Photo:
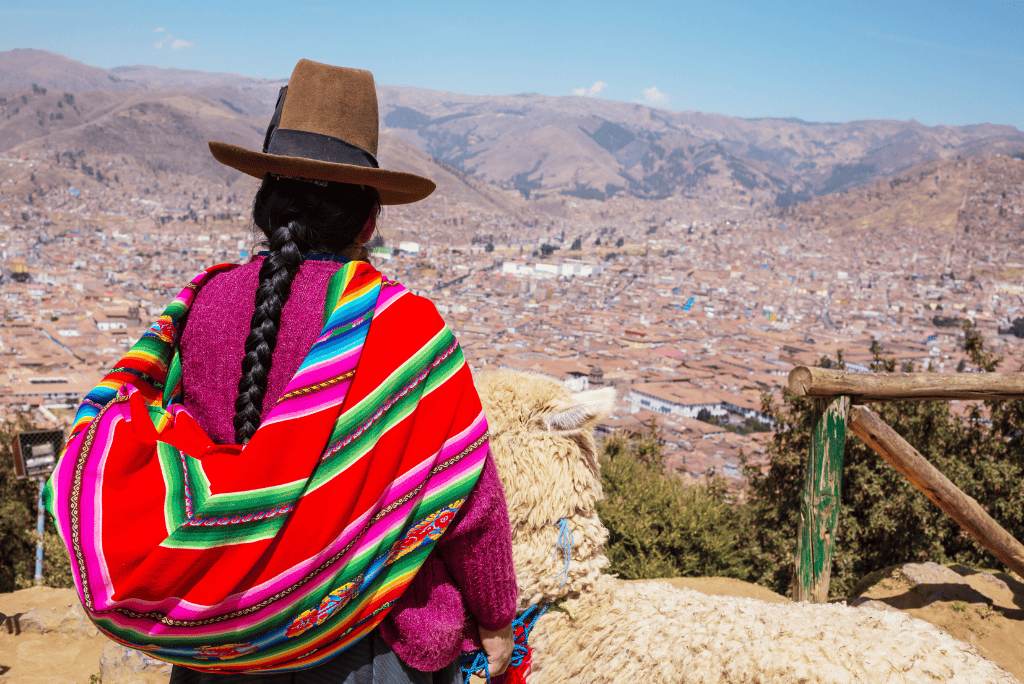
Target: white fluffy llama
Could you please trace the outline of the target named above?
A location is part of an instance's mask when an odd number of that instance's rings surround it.
[[[706,595],[660,582],[625,582],[600,573],[609,563],[602,550],[608,534],[595,513],[594,501],[602,496],[592,428],[611,411],[615,392],[610,388],[571,394],[557,381],[541,375],[499,371],[480,375],[476,381],[490,426],[492,451],[508,498],[520,595],[520,609],[561,599],[557,609],[548,610],[530,635],[535,651],[530,684],[599,683],[802,683],[1017,682],[1012,676],[968,646],[927,623],[902,613],[849,607],[841,604],[770,603],[752,599]],[[565,517],[574,540],[567,578],[561,553],[556,555],[557,522]]]

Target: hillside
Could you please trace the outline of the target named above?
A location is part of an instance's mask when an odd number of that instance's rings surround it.
[[[1024,158],[1001,155],[982,155],[963,159],[942,160],[918,165],[887,178],[878,179],[856,188],[782,208],[775,213],[778,219],[800,226],[823,228],[838,236],[860,232],[892,234],[911,227],[932,228],[951,237],[954,252],[994,245],[1017,255],[1024,246]],[[947,266],[950,254],[946,251]]]
[[[746,119],[699,112],[670,112],[633,104],[582,97],[550,97],[533,94],[473,96],[378,84],[382,132],[406,141],[402,157],[414,150],[444,163],[448,170],[519,194],[524,200],[565,196],[599,199],[620,196],[655,199],[670,197],[697,198],[720,194],[740,195],[752,206],[782,205],[863,185],[923,163],[990,153],[1013,154],[1024,150],[1024,133],[1011,126],[984,124],[954,127],[881,120],[817,124],[793,119]],[[0,89],[42,88],[75,94],[83,104],[110,105],[99,93],[85,97],[86,91],[145,91],[136,95],[166,100],[164,93],[175,89],[192,93],[252,121],[247,125],[261,130],[284,80],[143,66],[98,69],[40,49],[0,52]],[[8,122],[0,118],[0,140],[24,142],[42,131],[20,122],[7,132]],[[187,121],[181,125],[200,133],[208,129],[208,122]],[[182,153],[192,153],[192,146],[178,145]]]
[[[728,186],[782,205],[852,187],[929,160],[984,153],[1024,150],[1024,134],[1010,126],[927,127],[914,121],[858,121],[841,124],[819,124],[787,119],[743,119],[699,112],[669,112],[636,105],[578,97],[547,97],[531,94],[494,97],[469,96],[381,86],[382,124],[432,155],[500,185],[519,189],[524,195],[562,193],[601,198],[621,192],[648,198],[701,194]]]
[[[129,156],[155,171],[186,173],[212,178],[230,179],[239,175],[216,162],[208,152],[207,140],[218,140],[246,144],[263,136],[258,120],[239,114],[226,104],[197,93],[177,90],[108,92],[99,90],[76,93],[37,87],[0,91],[0,151],[15,150],[22,145],[76,155]]]

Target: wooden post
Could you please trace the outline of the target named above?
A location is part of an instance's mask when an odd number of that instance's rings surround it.
[[[1024,546],[990,517],[974,499],[963,492],[931,464],[916,450],[873,412],[864,406],[854,406],[850,412],[850,428],[877,453],[887,460],[916,487],[945,512],[952,517],[975,539],[1018,575],[1024,576]]]
[[[849,396],[840,396],[829,399],[815,399],[815,420],[801,508],[795,566],[794,601],[827,602],[834,547],[834,537],[839,513],[843,458],[846,436],[846,425],[850,404]]]

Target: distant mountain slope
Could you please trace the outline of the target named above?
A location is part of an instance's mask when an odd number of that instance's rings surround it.
[[[942,160],[918,165],[885,179],[878,179],[853,189],[779,209],[775,215],[785,222],[828,230],[839,235],[871,233],[894,234],[907,227],[933,228],[940,233],[949,233],[954,244],[1003,245],[1009,254],[1019,254],[1024,244],[1024,159],[1001,155],[981,155],[963,159]]]
[[[436,196],[444,198],[448,201],[459,202],[477,206],[486,210],[504,213],[518,214],[523,211],[525,202],[519,194],[502,190],[486,182],[460,172],[456,169],[438,163],[427,155],[400,138],[385,132],[380,137],[377,156],[382,167],[395,170],[418,174],[429,178],[437,184]]]
[[[599,199],[615,195],[655,198],[743,193],[753,202],[788,205],[800,200],[849,189],[923,163],[963,156],[1024,151],[1024,133],[1011,126],[984,124],[956,127],[881,120],[818,124],[792,119],[747,119],[697,112],[671,112],[638,105],[583,97],[550,97],[538,95],[472,96],[413,88],[378,85],[382,132],[404,140],[408,147],[393,146],[397,161],[415,150],[444,164],[463,185],[472,178],[478,190],[487,182],[528,199],[565,195]],[[136,66],[97,69],[39,49],[0,52],[0,90],[31,86],[77,94],[76,102],[100,111],[117,105],[95,90],[118,92],[143,89],[165,103],[167,89],[187,90],[208,103],[224,108],[255,130],[264,127],[284,79],[262,79],[231,74]],[[0,149],[80,124],[80,118],[49,121],[50,109],[11,114],[17,103],[0,118]],[[209,125],[191,122],[195,135],[203,135]],[[195,144],[171,148],[194,153]],[[434,163],[408,157],[410,164]]]
[[[14,150],[21,146],[39,147],[59,152],[131,156],[153,171],[170,171],[226,180],[237,177],[238,173],[216,162],[208,152],[207,141],[216,140],[245,144],[262,139],[263,131],[256,119],[244,116],[222,102],[210,99],[198,93],[172,90],[111,92],[93,91],[75,94],[36,87],[0,92],[0,150]]]
[[[1024,133],[1011,126],[989,125],[928,127],[914,121],[858,121],[841,124],[815,124],[792,119],[746,119],[696,112],[667,112],[638,105],[579,97],[547,97],[533,94],[485,97],[438,93],[421,89],[381,86],[382,124],[427,153],[505,187],[513,187],[526,194],[564,193],[599,197],[618,192],[653,198],[713,190],[725,181],[750,192],[767,191],[782,204],[820,194],[839,191],[926,161],[963,155],[1024,150]]]
[[[273,112],[280,87],[287,84],[287,79],[263,79],[228,73],[216,73],[139,65],[112,68],[112,72],[120,77],[143,83],[151,90],[170,89],[196,90],[214,99],[224,98],[246,114],[269,118]]]
[[[35,85],[49,89],[78,92],[101,89],[110,91],[143,90],[145,86],[118,75],[112,71],[87,65],[52,52],[33,49],[16,49],[7,51],[0,51],[0,90],[19,88]]]

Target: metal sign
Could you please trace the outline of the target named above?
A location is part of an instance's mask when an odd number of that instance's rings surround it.
[[[29,432],[19,433],[12,444],[13,449],[15,474],[18,479],[30,478],[34,479],[48,476],[53,470],[64,445],[64,430],[44,430]]]

